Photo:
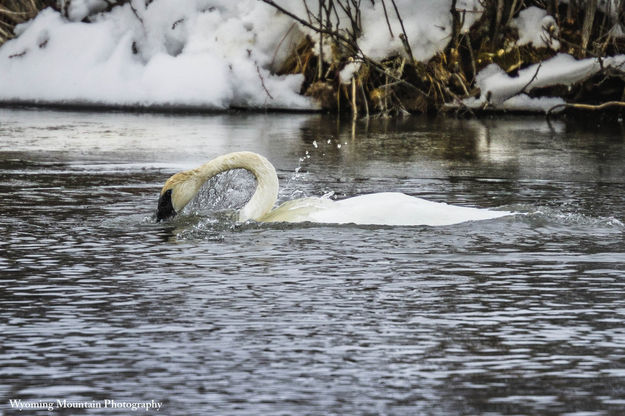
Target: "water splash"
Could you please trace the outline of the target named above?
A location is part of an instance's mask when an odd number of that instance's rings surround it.
[[[254,192],[256,187],[256,180],[253,174],[244,169],[234,169],[217,175],[206,182],[201,188],[197,195],[193,199],[183,210],[185,214],[190,215],[209,216],[217,212],[224,211],[234,211],[240,209],[250,199]]]
[[[505,208],[526,214],[518,216],[519,220],[531,226],[536,230],[542,233],[555,234],[572,234],[591,235],[598,236],[603,234],[622,233],[625,229],[625,223],[613,216],[594,216],[584,213],[576,211],[571,211],[560,208],[541,206],[519,205]]]

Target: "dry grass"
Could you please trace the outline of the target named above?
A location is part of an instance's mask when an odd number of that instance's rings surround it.
[[[6,41],[14,37],[14,29],[17,24],[24,22],[32,18],[42,9],[55,3],[54,0],[0,0],[0,45]]]
[[[386,21],[397,18],[402,24],[403,33],[395,34],[404,41],[405,53],[380,61],[375,61],[364,54],[357,43],[360,32],[359,0],[318,0],[319,7],[313,7],[306,16],[296,16],[271,0],[261,0],[312,30],[331,44],[332,60],[320,62],[313,49],[313,39],[309,38],[298,46],[282,72],[304,74],[304,92],[315,98],[326,111],[351,112],[362,115],[391,115],[409,113],[435,113],[443,110],[453,103],[462,108],[461,99],[481,95],[474,82],[477,72],[494,62],[512,76],[519,70],[552,57],[559,52],[568,53],[578,58],[609,56],[625,52],[625,40],[609,35],[617,21],[594,6],[589,14],[588,8],[576,3],[539,0],[482,0],[485,10],[480,19],[468,32],[460,30],[464,11],[455,8],[456,0],[452,1],[452,34],[448,47],[426,62],[415,61],[406,37],[401,16],[393,0],[380,0],[380,4],[388,6],[384,9]],[[550,89],[531,91],[535,96],[550,95],[560,96],[568,101],[590,100],[598,102],[619,100],[625,98],[625,76],[620,70],[618,74],[603,74],[565,91]],[[557,27],[548,28],[549,36],[561,44],[559,50],[515,45],[519,34],[511,23],[520,11],[531,6],[543,7],[555,20]],[[361,62],[361,69],[356,73],[350,86],[339,83],[339,71],[352,61]],[[337,6],[348,15],[346,27],[336,27],[324,13],[330,14]],[[617,20],[625,24],[625,0],[621,0]]]

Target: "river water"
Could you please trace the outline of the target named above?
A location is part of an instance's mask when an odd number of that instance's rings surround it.
[[[0,414],[51,414],[44,410],[12,408],[11,401],[55,403],[53,414],[131,414],[130,408],[104,407],[104,401],[162,403],[158,415],[392,415],[539,414],[616,415],[625,413],[625,130],[619,125],[579,124],[533,118],[462,120],[412,118],[352,123],[314,114],[268,114],[163,115],[2,109],[0,113],[0,271]],[[280,201],[326,194],[338,199],[370,192],[394,191],[455,205],[510,210],[518,214],[493,220],[438,227],[235,223],[227,210],[243,204],[255,187],[248,173],[233,172],[213,181],[191,207],[172,221],[156,224],[154,217],[159,190],[170,174],[198,165],[220,154],[247,149],[263,154],[275,165],[281,182]],[[56,400],[102,405],[92,410],[56,407]]]

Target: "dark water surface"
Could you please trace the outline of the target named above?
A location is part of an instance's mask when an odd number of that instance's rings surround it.
[[[159,415],[392,415],[537,414],[616,415],[625,413],[625,131],[618,126],[576,125],[533,118],[474,121],[412,119],[351,124],[315,115],[161,115],[0,110],[0,313],[0,414],[139,414],[127,408],[73,409],[56,407],[56,399],[77,402],[163,402]],[[495,220],[440,227],[392,227],[234,223],[222,210],[233,200],[240,204],[255,187],[249,176],[233,173],[215,182],[191,208],[171,222],[156,224],[152,218],[161,185],[175,171],[194,167],[218,155],[243,149],[262,153],[276,165],[281,183],[280,200],[331,193],[338,198],[372,192],[395,191],[457,205],[512,210],[520,214]],[[10,399],[26,402],[55,402],[55,410],[11,409]]]

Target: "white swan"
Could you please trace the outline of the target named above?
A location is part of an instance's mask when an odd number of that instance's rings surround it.
[[[369,194],[338,201],[321,198],[305,198],[289,201],[272,210],[277,198],[279,185],[276,172],[272,164],[263,156],[250,152],[235,152],[218,157],[195,169],[177,173],[169,178],[162,189],[158,204],[157,217],[158,221],[172,217],[182,210],[193,198],[207,180],[222,172],[233,169],[246,169],[255,175],[257,182],[255,193],[239,212],[239,221],[288,222],[346,223],[392,225],[448,225],[468,221],[491,219],[511,214],[510,212],[454,206],[443,203],[433,202],[399,193],[390,192]]]

